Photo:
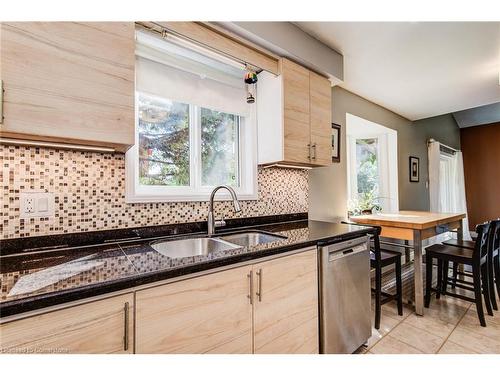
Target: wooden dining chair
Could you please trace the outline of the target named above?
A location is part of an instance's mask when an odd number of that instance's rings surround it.
[[[437,299],[442,294],[447,295],[464,300],[475,303],[478,316],[481,326],[486,327],[482,298],[484,296],[485,304],[488,314],[493,315],[490,299],[489,285],[487,274],[487,267],[489,244],[489,231],[490,223],[477,225],[476,230],[478,237],[475,243],[475,247],[472,251],[462,247],[436,244],[426,248],[426,284],[425,307],[430,307],[431,293],[435,290]],[[452,283],[461,288],[474,292],[474,298],[447,291],[448,284],[451,284],[448,279],[449,262],[471,266],[472,268],[473,282],[467,282],[463,280],[452,280]],[[437,259],[438,263],[438,278],[436,288],[432,288],[433,259]]]
[[[487,261],[488,261],[487,268],[487,277],[489,285],[490,298],[490,302],[494,310],[498,310],[498,305],[496,299],[497,294],[500,298],[500,219],[489,221],[490,224],[488,234],[488,249],[489,251]],[[475,241],[469,241],[449,240],[442,243],[445,245],[460,247],[465,249],[474,250],[475,246]],[[458,264],[453,263],[453,273],[452,280],[457,280],[459,276],[465,276],[472,277],[471,273],[458,271]],[[456,281],[452,283],[453,289],[456,285]]]

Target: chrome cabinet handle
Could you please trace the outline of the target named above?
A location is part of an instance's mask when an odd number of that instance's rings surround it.
[[[127,351],[129,347],[129,302],[125,302],[124,307],[124,351]]]
[[[262,295],[263,273],[262,269],[259,269],[256,273],[258,277],[258,290],[256,294],[258,297],[258,301],[261,302],[262,300]]]
[[[247,275],[249,282],[249,293],[247,297],[249,298],[250,305],[253,305],[253,292],[254,294],[253,287],[253,271],[250,271]]]
[[[311,160],[312,156],[311,155],[311,150],[312,152],[311,148],[311,144],[307,144],[309,152],[308,156],[308,160]]]
[[[314,152],[313,153],[312,160],[316,160],[317,152],[317,144],[315,143],[310,147],[312,148]]]

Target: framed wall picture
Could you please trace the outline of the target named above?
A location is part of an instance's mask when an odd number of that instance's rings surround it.
[[[410,156],[409,159],[409,178],[410,182],[419,182],[419,159],[418,157]]]
[[[341,126],[337,124],[333,123],[332,124],[332,161],[338,163],[340,162],[340,155],[341,135]]]

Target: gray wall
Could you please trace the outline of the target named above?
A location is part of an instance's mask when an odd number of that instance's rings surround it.
[[[327,75],[336,82],[343,81],[343,55],[322,43],[302,30],[297,26],[290,22],[219,22],[221,26],[249,40],[266,48],[280,56],[288,57],[313,70]]]
[[[429,210],[429,195],[426,183],[428,177],[427,164],[427,139],[433,138],[455,148],[460,148],[459,130],[451,114],[421,120],[413,122],[397,114],[346,90],[336,86],[332,90],[332,116],[333,122],[342,125],[341,163],[337,163],[329,167],[310,170],[310,190],[309,201],[310,218],[320,220],[335,220],[346,215],[347,209],[347,176],[346,153],[346,114],[349,113],[390,128],[396,130],[398,134],[398,156],[399,206],[401,210]],[[416,156],[420,158],[420,183],[409,183],[409,156]]]

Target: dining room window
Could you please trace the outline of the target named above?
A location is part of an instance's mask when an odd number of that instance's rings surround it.
[[[398,169],[397,146],[397,132],[384,126],[347,113],[347,138],[348,200],[348,208],[351,213],[359,213],[363,211],[380,210],[387,212],[395,212],[399,210],[398,197]]]

